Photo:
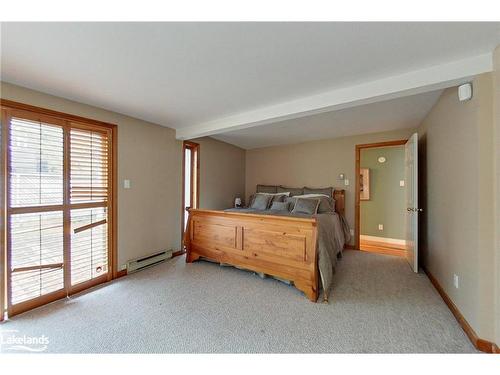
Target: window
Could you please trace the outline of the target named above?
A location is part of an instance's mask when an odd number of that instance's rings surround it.
[[[114,184],[113,177],[116,148],[113,143],[116,133],[116,126],[73,116],[2,100],[2,184],[3,191],[2,234],[3,238],[2,261],[5,261],[6,285],[2,285],[2,291],[6,296],[3,301],[10,316],[111,279],[116,273],[114,243]]]
[[[192,142],[185,141],[183,144],[183,183],[182,228],[182,235],[186,228],[188,217],[187,210],[190,208],[198,208],[199,200],[199,144]]]

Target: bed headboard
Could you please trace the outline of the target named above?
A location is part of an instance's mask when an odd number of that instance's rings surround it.
[[[333,189],[333,196],[332,196],[335,200],[335,208],[336,212],[345,217],[345,189]],[[302,190],[305,188],[284,187],[280,185],[266,185],[258,184],[256,188],[256,192],[269,193],[278,193],[278,187],[285,189],[293,189]],[[327,188],[330,189],[331,187]],[[260,191],[259,189],[260,186]]]
[[[335,208],[336,212],[345,217],[345,190],[341,189],[343,190],[334,190],[333,195],[334,200],[335,198]]]

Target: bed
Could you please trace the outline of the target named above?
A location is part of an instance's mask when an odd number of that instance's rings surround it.
[[[341,256],[344,246],[349,240],[349,229],[344,217],[345,201],[345,190],[332,190],[332,195],[335,201],[335,212],[311,215],[272,211],[268,210],[262,211],[250,209],[234,209],[222,211],[195,209],[190,209],[187,227],[185,232],[184,243],[186,250],[186,262],[191,263],[201,258],[205,258],[222,264],[226,264],[289,281],[312,301],[316,302],[322,286],[324,301],[327,303],[332,284],[333,275],[337,259]]]

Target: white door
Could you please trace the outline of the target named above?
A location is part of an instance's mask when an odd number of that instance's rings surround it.
[[[418,273],[418,213],[422,210],[418,208],[418,136],[416,132],[409,139],[405,146],[405,170],[406,192],[406,205],[407,209],[406,216],[406,258],[414,272]]]

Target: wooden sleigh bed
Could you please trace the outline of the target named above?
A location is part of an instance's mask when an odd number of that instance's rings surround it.
[[[282,216],[261,215],[257,214],[195,209],[190,209],[188,223],[184,238],[184,243],[186,250],[186,262],[191,263],[201,257],[257,272],[292,281],[296,288],[302,291],[313,302],[317,301],[319,292],[317,256],[318,236],[318,229],[316,219]],[[333,196],[337,213],[343,216],[345,205],[345,190],[334,190]]]

